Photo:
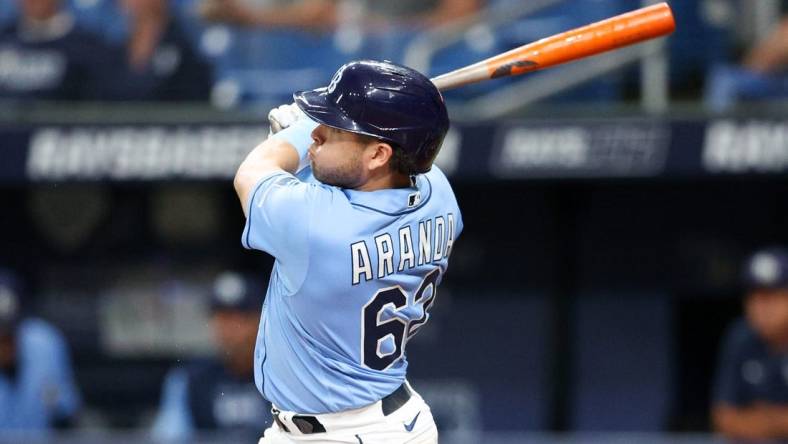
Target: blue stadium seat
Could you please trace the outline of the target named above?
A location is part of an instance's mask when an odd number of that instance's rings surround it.
[[[217,70],[215,83],[212,97],[214,104],[222,108],[230,108],[247,105],[263,104],[268,106],[292,102],[292,94],[299,90],[315,88],[325,85],[330,79],[323,70],[311,68],[275,69],[256,68],[240,69],[225,68]]]
[[[710,68],[706,82],[704,100],[707,109],[717,112],[729,111],[732,107],[741,102],[752,101],[765,101],[770,100],[775,101],[788,99],[788,73],[783,74],[767,75],[754,72],[737,65],[720,64]]]
[[[214,67],[217,72],[235,69],[250,68],[249,64],[245,63],[242,54],[239,36],[239,31],[229,26],[221,24],[216,24],[203,27],[186,27],[185,29],[189,39],[194,42],[194,46]]]
[[[170,0],[170,9],[181,28],[189,39],[194,48],[198,48],[200,44],[200,39],[204,30],[212,25],[204,21],[198,14],[198,9],[199,1],[193,0]]]
[[[631,2],[627,0],[588,0],[581,3],[566,0],[555,5],[544,9],[535,14],[525,17],[499,29],[500,38],[506,43],[514,47],[574,28],[602,20],[638,7],[632,7]],[[498,0],[499,4],[514,0]]]
[[[0,28],[14,21],[17,16],[17,9],[16,2],[10,1],[4,1],[0,3]]]
[[[526,18],[511,26],[502,30],[502,41],[510,48],[514,47],[552,35],[608,18],[635,8],[629,6],[627,0],[591,0],[580,5],[576,2],[565,1],[553,7],[548,8],[533,16]],[[553,103],[588,101],[612,101],[620,98],[621,93],[623,74],[611,74],[574,88],[549,99]],[[530,74],[533,75],[550,75],[549,72]]]
[[[703,12],[704,3],[713,2],[685,2],[675,1],[670,3],[675,15],[677,24],[676,31],[668,40],[671,62],[671,84],[676,85],[686,84],[689,79],[696,79],[704,73],[711,67],[722,62],[729,61],[733,46],[733,33],[731,29],[726,28],[720,23],[715,23],[709,20],[709,15]],[[725,2],[714,2],[718,5],[704,5],[710,8],[715,7],[726,7]]]
[[[217,87],[219,91],[230,91],[225,95],[221,93],[221,106],[236,105],[248,105],[258,103],[279,103],[292,100],[292,93],[298,90],[314,88],[327,85],[335,71],[344,63],[352,59],[362,57],[358,54],[347,54],[342,52],[335,43],[333,34],[318,34],[289,30],[234,30],[227,28],[228,37],[230,42],[222,52],[208,51],[210,60],[214,63],[217,75]],[[206,38],[207,34],[219,32],[215,26],[205,30],[201,43],[202,50],[206,53],[206,41],[216,38]],[[224,98],[237,94],[236,100],[225,101]]]
[[[672,302],[666,295],[658,293],[649,294],[636,292],[610,292],[606,293],[588,293],[579,295],[572,313],[572,379],[570,428],[577,431],[661,431],[665,429],[672,400],[671,396],[673,385]]]
[[[464,39],[452,45],[437,52],[433,58],[429,73],[427,73],[431,78],[477,62],[493,56],[502,52],[506,49],[495,31],[489,27],[478,26],[468,32]],[[444,94],[449,100],[475,97],[499,87],[511,81],[510,79],[501,79],[491,82],[483,82],[448,91]]]
[[[120,9],[119,1],[115,0],[67,0],[66,5],[73,13],[78,24],[83,27],[104,36],[108,40],[117,44],[123,43],[128,32],[128,27],[126,19]]]

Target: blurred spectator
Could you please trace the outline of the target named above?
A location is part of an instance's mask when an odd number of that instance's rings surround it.
[[[481,6],[481,0],[402,0],[398,1],[380,0],[366,0],[367,8],[372,17],[397,23],[414,25],[420,27],[430,27],[440,25],[457,20],[478,11]]]
[[[752,71],[765,74],[782,72],[788,67],[788,16],[785,16],[782,20],[769,35],[752,49],[746,57],[743,65]]]
[[[18,0],[21,13],[17,22],[0,30],[0,98],[11,99],[72,100],[94,100],[103,98],[106,93],[105,88],[113,78],[120,60],[120,54],[104,43],[100,37],[78,27],[72,15],[63,8],[60,0]]]
[[[75,384],[66,342],[56,329],[41,319],[20,316],[20,299],[23,287],[17,275],[0,269],[0,436],[7,436],[12,432],[27,433],[43,432],[53,427],[64,427],[71,424],[80,406],[80,397]]]
[[[127,50],[127,60],[132,76],[128,81],[118,82],[116,97],[122,99],[132,99],[162,101],[207,101],[212,85],[212,68],[192,47],[184,32],[173,18],[167,0],[120,0],[129,17],[130,23],[130,33]]]
[[[744,303],[745,319],[735,322],[730,328],[723,346],[717,372],[712,412],[715,429],[728,437],[746,439],[788,439],[788,250],[781,248],[772,248],[757,252],[748,259],[743,269],[743,281],[747,291]]]
[[[337,10],[336,5],[339,0],[269,0],[252,5],[242,0],[204,0],[200,6],[200,13],[206,20],[231,23],[246,26],[273,27],[293,27],[309,29],[332,29],[335,25],[337,19],[336,14]]]
[[[219,354],[218,359],[201,359],[171,370],[165,380],[159,414],[153,427],[153,436],[160,440],[189,440],[196,431],[221,431],[223,439],[229,442],[252,442],[261,436],[264,429],[271,423],[270,406],[257,390],[253,380],[253,355],[265,288],[254,278],[226,271],[216,278],[212,296],[212,325]]]
[[[750,49],[745,57],[742,65],[719,65],[712,68],[707,83],[705,100],[709,108],[715,111],[725,111],[741,100],[788,99],[788,16],[784,16],[782,20],[768,36]]]
[[[204,0],[201,11],[205,19],[260,27],[285,26],[318,29],[333,29],[342,19],[339,13],[343,0],[299,0],[271,1],[260,8],[251,6],[241,0]],[[385,0],[351,0],[352,7],[363,8],[367,13],[367,20],[371,26],[382,26],[389,23],[402,24],[411,24],[415,26],[432,26],[455,20],[478,10],[481,0],[401,0],[397,1]]]

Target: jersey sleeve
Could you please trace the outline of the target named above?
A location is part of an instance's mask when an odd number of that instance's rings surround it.
[[[69,351],[64,338],[58,333],[57,337],[53,337],[53,343],[52,358],[54,363],[56,387],[58,387],[54,413],[56,418],[63,419],[73,418],[81,406],[81,398],[76,384]]]
[[[739,374],[742,364],[741,352],[746,338],[746,326],[744,321],[739,321],[730,327],[725,337],[719,354],[713,391],[713,400],[714,404],[726,404],[734,406],[742,406],[747,404],[749,400],[742,386],[742,382]]]
[[[47,408],[55,421],[60,422],[67,422],[73,418],[81,406],[81,397],[75,381],[70,355],[66,341],[61,332],[47,322],[37,319],[24,320],[20,330],[20,357],[30,372],[25,378],[36,382],[41,393],[47,400]]]
[[[444,201],[448,202],[451,207],[450,211],[454,217],[454,241],[458,238],[462,231],[464,226],[460,209],[455,196],[448,179],[444,172],[436,165],[433,165],[431,171],[427,173],[429,179],[438,190],[436,190]]]
[[[306,273],[309,257],[310,226],[314,214],[320,214],[321,208],[330,203],[331,191],[324,186],[302,182],[292,175],[283,171],[279,171],[262,178],[254,188],[247,203],[247,218],[242,239],[243,246],[248,249],[255,249],[267,252],[275,258],[286,289],[293,294],[300,286]]]

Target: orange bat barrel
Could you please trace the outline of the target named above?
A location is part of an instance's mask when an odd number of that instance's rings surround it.
[[[667,3],[660,3],[548,37],[440,76],[431,79],[439,89],[445,90],[487,79],[516,75],[545,68],[634,44],[669,34],[675,30],[675,22],[670,8]]]

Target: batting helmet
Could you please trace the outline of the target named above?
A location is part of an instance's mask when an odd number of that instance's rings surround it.
[[[328,87],[294,93],[294,99],[300,109],[312,119],[327,126],[377,138],[391,144],[394,149],[400,149],[414,161],[415,170],[410,173],[423,173],[429,171],[450,125],[444,100],[435,85],[426,77],[413,69],[388,62],[363,60],[351,62],[342,66],[335,74]]]

